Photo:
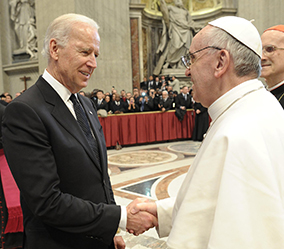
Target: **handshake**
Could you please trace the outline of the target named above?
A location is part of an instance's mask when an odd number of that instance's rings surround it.
[[[133,201],[126,207],[127,213],[127,223],[126,228],[128,232],[133,234],[137,236],[143,233],[149,229],[153,227],[158,227],[157,207],[155,202],[150,202],[148,199],[144,198],[138,198]]]

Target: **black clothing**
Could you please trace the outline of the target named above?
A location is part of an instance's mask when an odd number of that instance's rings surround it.
[[[281,105],[284,110],[284,84],[275,89],[270,92],[277,98],[277,99]]]
[[[122,113],[126,112],[128,106],[127,106],[126,102],[120,101],[120,103],[118,106],[115,101],[112,101],[110,104],[110,109],[114,114],[117,111],[124,112]]]
[[[103,99],[101,103],[99,105],[99,102],[97,98],[95,101],[95,105],[98,111],[100,109],[106,109],[104,110],[108,111],[108,103]]]
[[[167,111],[171,109],[172,109],[172,100],[169,98],[167,98],[166,101],[163,99],[161,99],[159,103],[161,107],[160,108],[161,111],[163,107],[164,108],[167,109],[164,111]]]
[[[203,135],[206,133],[209,126],[209,116],[207,110],[208,109],[204,107],[199,103],[194,103],[194,108],[196,111],[198,108],[201,112],[200,114],[196,114],[195,117],[195,124],[193,132],[192,139],[194,141],[202,141],[203,139]]]

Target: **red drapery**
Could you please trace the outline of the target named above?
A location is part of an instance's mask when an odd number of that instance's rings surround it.
[[[195,114],[193,110],[188,110],[186,113],[182,122],[181,123],[175,115],[175,110],[165,112],[148,112],[132,114],[122,114],[110,115],[105,118],[98,117],[103,128],[107,147],[115,146],[118,141],[122,145],[126,145],[148,143],[159,141],[166,141],[170,140],[191,138],[194,126],[194,122]]]
[[[2,185],[7,208],[8,212],[8,218],[4,233],[5,234],[10,233],[23,232],[23,216],[20,204],[20,195],[19,190],[17,186],[11,173],[4,154],[3,149],[1,149],[0,152],[0,168]]]

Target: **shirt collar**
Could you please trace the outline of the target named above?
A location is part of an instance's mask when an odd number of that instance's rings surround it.
[[[276,85],[272,86],[274,87],[268,88],[267,89],[268,91],[272,91],[284,84],[284,80],[282,81]]]
[[[64,102],[65,103],[67,103],[68,102],[71,95],[71,92],[62,84],[58,81],[45,69],[43,74],[42,76],[51,86],[58,94]],[[77,96],[76,97],[77,99]]]
[[[240,84],[229,91],[227,92],[219,98],[212,104],[208,107],[208,112],[213,122],[226,108],[227,108],[235,101],[239,98],[241,97],[248,92],[254,89],[258,89],[259,87],[263,86],[262,82],[257,79],[252,79],[254,80],[249,80]]]

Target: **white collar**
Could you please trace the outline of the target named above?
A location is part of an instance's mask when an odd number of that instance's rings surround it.
[[[249,80],[244,82],[233,88],[217,99],[214,103],[209,106],[208,111],[209,114],[213,122],[217,118],[234,102],[238,99],[245,95],[247,93],[255,89],[257,89],[261,87],[261,86],[264,87],[262,83],[262,82],[257,79],[252,79],[254,80]]]
[[[267,88],[268,91],[271,91],[279,87],[284,84],[284,80],[279,83],[270,88]]]
[[[65,103],[67,103],[68,102],[71,95],[71,92],[62,84],[58,81],[45,69],[43,74],[42,76],[51,86],[58,94],[64,102]],[[77,96],[76,97],[77,99]]]

